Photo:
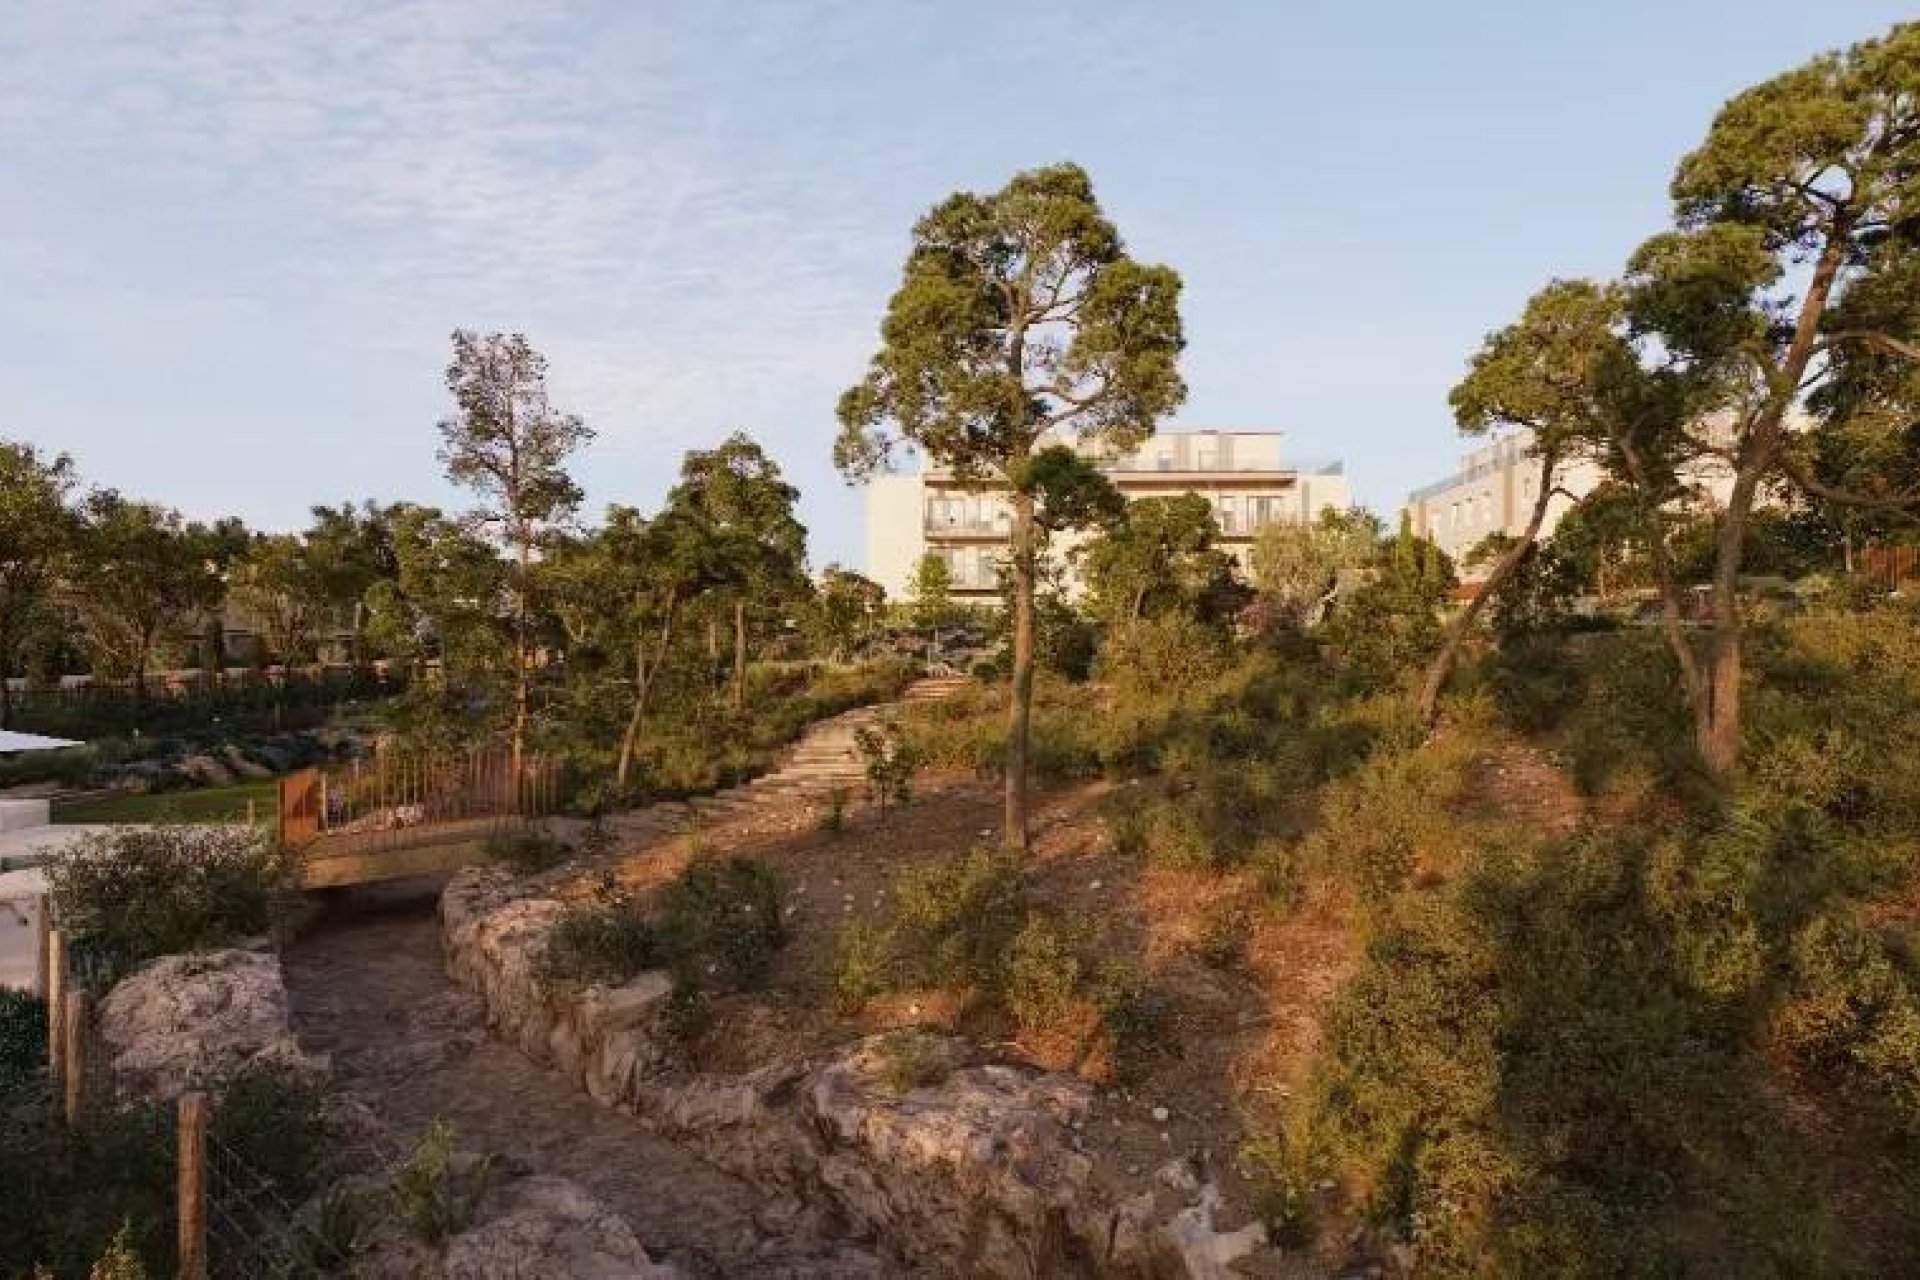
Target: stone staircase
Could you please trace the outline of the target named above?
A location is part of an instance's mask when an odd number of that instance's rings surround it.
[[[854,799],[865,789],[865,770],[854,738],[858,729],[884,721],[908,706],[947,698],[972,683],[966,676],[939,676],[920,679],[906,689],[899,700],[855,708],[811,725],[774,769],[749,782],[685,801],[666,801],[610,819],[609,825],[621,837],[641,837],[682,832],[698,824],[717,824],[777,805],[797,806],[823,799],[838,789]]]

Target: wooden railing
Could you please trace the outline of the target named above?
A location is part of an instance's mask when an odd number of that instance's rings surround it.
[[[303,864],[326,858],[353,858],[428,845],[479,841],[557,810],[557,771],[551,758],[525,755],[516,766],[511,746],[491,742],[463,754],[435,755],[385,751],[372,759],[300,770],[279,782],[279,835],[281,846]]]

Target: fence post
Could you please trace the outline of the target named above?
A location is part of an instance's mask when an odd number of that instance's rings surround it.
[[[50,999],[50,941],[52,908],[50,895],[43,893],[34,898],[35,922],[35,979],[34,994],[43,1000]]]
[[[67,973],[64,933],[61,929],[51,928],[48,933],[46,952],[47,982],[46,1006],[49,1038],[48,1055],[50,1078],[56,1082],[62,1079],[64,1071],[64,1035],[63,1020]]]
[[[208,1100],[203,1092],[187,1092],[180,1097],[178,1104],[177,1232],[178,1274],[181,1280],[206,1280],[207,1270],[206,1195],[206,1139],[208,1124]]]
[[[66,994],[64,1013],[65,1053],[64,1101],[66,1121],[70,1128],[79,1124],[82,1109],[87,1068],[86,1057],[88,999],[85,991],[73,991]]]

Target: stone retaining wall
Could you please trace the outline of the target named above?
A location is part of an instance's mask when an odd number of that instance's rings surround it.
[[[448,974],[483,997],[491,1032],[575,1081],[600,1103],[629,1112],[659,1135],[689,1147],[767,1194],[770,1217],[826,1213],[898,1262],[922,1272],[958,1276],[1231,1276],[1230,1262],[1264,1243],[1258,1225],[1225,1234],[1211,1229],[1218,1191],[1191,1178],[1160,1177],[1132,1186],[1104,1175],[1087,1153],[1081,1132],[1092,1102],[1091,1088],[1077,1079],[1001,1065],[957,1066],[936,1083],[904,1088],[892,1084],[886,1036],[842,1048],[825,1062],[782,1063],[742,1075],[691,1075],[675,1070],[658,1023],[671,985],[665,974],[648,973],[621,987],[570,988],[546,982],[540,973],[548,934],[565,907],[492,868],[474,868],[456,875],[440,901]],[[961,1042],[932,1037],[925,1049],[962,1061]]]

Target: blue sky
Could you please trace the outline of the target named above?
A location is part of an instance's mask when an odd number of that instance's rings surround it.
[[[780,3],[715,5],[436,0],[216,3],[211,0],[8,0],[0,16],[0,436],[73,453],[88,478],[208,516],[232,512],[268,529],[300,526],[310,503],[371,496],[457,503],[433,461],[450,329],[523,329],[552,360],[555,397],[601,433],[577,467],[591,502],[656,503],[684,451],[747,428],[802,486],[815,563],[860,560],[859,502],[830,469],[834,397],[862,371],[914,217],[951,189],[997,187],[1013,170],[1068,157],[1086,166],[1137,257],[1173,264],[1186,278],[1188,425],[1282,429],[1296,457],[1345,460],[1360,499],[1383,510],[1448,467],[1460,447],[1444,401],[1471,350],[1549,276],[1608,273],[1665,218],[1669,172],[1729,93],[1824,49],[1881,32],[1904,6],[1860,0],[1615,0],[1611,3]]]

